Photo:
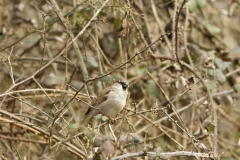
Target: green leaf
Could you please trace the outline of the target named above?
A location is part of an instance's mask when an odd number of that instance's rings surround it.
[[[215,63],[219,69],[221,69],[223,71],[227,69],[231,63],[229,62],[225,62],[221,59],[219,58],[215,58]]]
[[[145,75],[148,68],[145,66],[140,66],[137,71],[138,73],[138,75]]]
[[[240,100],[237,100],[234,104],[234,110],[239,113],[240,113]]]
[[[48,24],[51,24],[59,20],[59,18],[57,17],[52,17],[44,21]]]
[[[226,78],[225,74],[223,74],[222,70],[218,69],[216,69],[215,72],[217,79],[221,84],[225,82],[226,82]]]
[[[212,57],[215,58],[215,51],[208,51],[207,54],[208,57]]]
[[[113,29],[116,30],[118,30],[120,27],[122,23],[122,20],[120,18],[116,18],[114,21]]]
[[[79,123],[74,123],[70,125],[69,124],[69,129],[75,129],[79,128]]]
[[[102,121],[105,122],[109,120],[109,118],[105,116],[101,116]]]
[[[206,27],[208,31],[212,34],[217,34],[221,33],[221,29],[215,25],[211,24],[206,24]]]
[[[89,139],[92,144],[93,142],[93,140],[95,136],[95,133],[92,131],[87,131],[89,132],[85,132],[85,136]]]
[[[233,87],[236,92],[239,93],[240,93],[240,84],[235,84]]]
[[[79,128],[80,128],[80,124],[78,123],[72,123],[74,124],[70,124],[68,127],[68,132],[71,134],[78,132]]]
[[[85,13],[80,16],[83,18],[84,18],[84,20],[88,21],[92,18],[91,17],[89,14],[85,14]]]
[[[197,3],[200,8],[201,8],[205,7],[207,3],[206,0],[197,0]],[[193,1],[195,0],[190,0]]]
[[[108,75],[106,76],[105,76],[101,78],[100,77],[100,81],[105,82],[107,82],[112,79],[112,77]]]
[[[208,128],[209,131],[214,132],[214,126],[212,125],[211,124]]]
[[[189,10],[190,12],[194,12],[196,10],[197,6],[198,5],[196,0],[191,0],[187,2],[187,4],[189,8]]]
[[[208,69],[208,75],[210,76],[214,76],[214,70],[212,69]]]
[[[99,15],[104,16],[108,15],[105,13],[107,12],[102,12],[102,10],[99,14]]]
[[[36,140],[41,140],[41,136],[40,136],[36,134],[34,134],[33,138]]]
[[[218,86],[216,84],[215,82],[208,79],[206,79],[205,83],[207,87],[210,91]]]
[[[121,78],[125,78],[118,74],[115,75],[113,75],[113,80],[114,80]]]
[[[91,66],[97,68],[98,66],[98,62],[91,56],[88,56],[84,57],[84,60]]]
[[[147,88],[147,92],[151,95],[158,96],[159,94],[159,90],[156,85],[154,81],[153,80],[149,80],[149,81],[146,88]]]
[[[125,15],[126,15],[126,10],[127,10],[129,9],[125,9],[129,7],[123,8],[122,7],[120,8],[119,9],[120,14],[119,14],[121,17]]]
[[[85,13],[78,13],[77,15],[77,19],[76,23],[78,26],[82,26],[84,23],[85,21],[85,23],[91,19],[91,15],[90,17],[89,14]]]

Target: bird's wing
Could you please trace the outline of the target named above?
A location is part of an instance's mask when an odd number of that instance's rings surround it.
[[[107,100],[108,95],[111,90],[111,87],[108,87],[106,88],[100,92],[96,100],[92,103],[91,102],[91,106],[94,106],[92,107],[90,107],[86,113],[84,118],[81,122],[81,125],[86,126],[89,122],[95,115],[99,114],[100,111],[97,109],[93,108],[93,107],[97,107],[103,102],[106,100]]]
[[[90,107],[86,113],[85,115],[89,114],[91,111],[91,110],[95,109],[93,107],[97,107],[98,106],[103,102],[106,100],[107,100],[108,95],[111,90],[111,87],[108,87],[106,88],[100,92],[98,96],[97,95],[97,99],[93,102],[92,101],[91,106],[94,106],[92,107]]]

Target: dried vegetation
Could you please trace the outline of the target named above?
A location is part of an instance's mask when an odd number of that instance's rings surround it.
[[[72,0],[40,0],[36,1],[20,0],[0,0],[0,85],[0,147],[1,159],[84,159],[88,158],[99,159],[145,159],[170,159],[189,159],[189,155],[194,159],[240,159],[240,125],[239,121],[240,117],[240,27],[240,0],[191,0],[187,1],[183,0]],[[79,124],[91,102],[102,89],[110,85],[113,79],[120,76],[126,77],[130,83],[129,94],[126,107],[119,115],[114,124],[108,124],[107,118],[99,116],[93,119],[92,124],[83,133],[79,131]]]

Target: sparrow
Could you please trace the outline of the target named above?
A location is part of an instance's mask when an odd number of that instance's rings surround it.
[[[113,120],[117,115],[124,107],[126,104],[127,95],[128,83],[124,78],[119,78],[110,86],[101,91],[97,97],[97,98],[91,105],[91,106],[86,113],[84,119],[82,120],[80,125],[85,126],[87,125],[92,118],[98,114],[101,114],[105,116],[109,117],[109,119]]]

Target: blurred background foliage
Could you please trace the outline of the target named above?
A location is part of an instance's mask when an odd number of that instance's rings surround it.
[[[221,158],[227,160],[240,159],[240,123],[240,101],[239,97],[240,89],[240,19],[240,0],[189,0],[184,6],[182,12],[177,12],[184,0],[110,0],[85,31],[84,28],[105,1],[98,0],[30,0],[0,0],[0,80],[1,118],[0,129],[1,155],[2,159],[36,159],[40,158],[61,159],[76,159],[90,157],[97,159],[104,159],[129,153],[138,152],[172,152],[180,150],[193,151],[201,153],[213,153],[214,123],[211,107],[216,106],[217,110],[218,138],[217,152]],[[89,107],[87,104],[94,100],[100,91],[111,84],[113,79],[120,76],[127,78],[130,84],[128,101],[126,107],[112,126],[118,142],[114,141],[107,124],[100,130],[89,130],[86,134],[79,137],[66,139],[78,133],[77,129],[80,121]],[[179,58],[193,68],[192,71],[174,61],[175,31],[174,27],[176,15],[179,15],[178,28],[178,46],[177,51]],[[77,45],[77,49],[71,45],[66,49],[66,45],[84,29],[84,33],[74,41]],[[96,126],[107,121],[105,117],[97,116],[94,120],[92,125]],[[146,50],[119,69],[116,68],[144,49]],[[200,75],[206,86],[201,83],[194,73]],[[186,133],[195,137],[198,142],[194,143]],[[213,103],[209,101],[208,88],[213,98]],[[161,36],[163,37],[150,47],[146,48]],[[154,156],[149,159],[165,159],[160,156]],[[63,139],[71,144],[64,143],[56,144]],[[85,87],[75,96],[76,90]],[[32,123],[27,127],[20,124]],[[86,84],[88,78],[95,78]],[[49,134],[55,137],[49,141]],[[139,160],[144,157],[134,157]],[[171,107],[169,100],[175,107]],[[60,54],[59,58],[52,59]],[[175,159],[181,159],[177,155]],[[174,58],[169,60],[165,57]],[[73,146],[78,147],[76,151]],[[92,148],[97,147],[97,151]]]

